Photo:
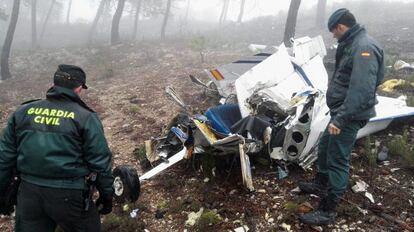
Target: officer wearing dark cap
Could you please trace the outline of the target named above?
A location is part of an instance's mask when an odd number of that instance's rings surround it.
[[[365,28],[356,23],[355,16],[347,9],[343,8],[335,11],[330,17],[328,23],[328,29],[339,42],[336,54],[335,70],[329,83],[326,95],[326,101],[330,111],[331,119],[319,142],[318,150],[317,171],[315,179],[311,182],[299,183],[299,188],[306,193],[319,195],[321,199],[319,207],[316,211],[302,215],[300,219],[304,224],[323,225],[334,223],[336,215],[336,207],[346,190],[349,176],[349,165],[351,154],[359,129],[365,126],[369,119],[375,116],[376,89],[384,77],[384,55],[383,50],[379,44],[367,35]]]
[[[26,102],[13,113],[8,121],[7,126],[0,140],[0,209],[3,196],[11,182],[13,169],[17,170],[21,180],[17,198],[15,230],[24,232],[31,231],[54,232],[57,226],[66,231],[100,231],[100,219],[99,214],[108,214],[112,211],[113,179],[111,169],[111,153],[104,135],[103,127],[96,113],[81,100],[79,95],[82,89],[87,89],[85,73],[80,67],[62,64],[58,66],[54,76],[54,86],[47,91],[46,99]],[[99,192],[99,197],[95,206],[92,201],[90,192],[91,174],[97,175],[94,184]]]
[[[62,64],[58,66],[58,70],[55,72],[54,79],[54,84],[60,86],[66,87],[71,89],[75,88],[81,85],[83,89],[88,89],[88,88],[85,83],[86,83],[86,76],[83,70],[79,67],[72,65],[71,65]]]

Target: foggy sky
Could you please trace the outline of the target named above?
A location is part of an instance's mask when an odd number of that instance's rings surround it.
[[[281,11],[287,11],[291,0],[246,0],[245,13],[243,20],[248,20],[259,16],[274,15],[278,14]],[[189,17],[193,19],[205,21],[217,21],[218,18],[221,11],[223,0],[191,0],[191,4]],[[80,21],[91,21],[96,13],[97,3],[92,5],[89,1],[81,0],[73,0],[72,9],[71,22]],[[238,13],[240,9],[240,4],[241,0],[231,0],[228,19],[233,21],[237,19]],[[187,0],[182,0],[174,3],[177,9],[181,9],[181,12],[176,12],[175,16],[180,17],[180,14],[184,14],[187,2]],[[301,10],[309,9],[315,6],[318,0],[302,0],[301,5]],[[330,10],[332,5],[337,2],[343,2],[347,0],[328,0],[328,13]],[[387,0],[390,2],[413,2],[414,0]]]

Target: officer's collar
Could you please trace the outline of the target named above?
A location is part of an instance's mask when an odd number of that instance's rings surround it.
[[[338,41],[340,43],[353,39],[354,37],[362,31],[365,31],[365,28],[359,24],[356,24],[350,28]]]
[[[80,98],[78,94],[77,94],[71,89],[66,88],[58,86],[53,86],[47,91],[46,98],[49,99],[66,99],[71,101],[76,102],[83,107],[89,110],[90,111],[95,112],[87,106]]]

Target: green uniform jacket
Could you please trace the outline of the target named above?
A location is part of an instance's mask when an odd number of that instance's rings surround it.
[[[357,24],[349,29],[339,41],[339,45],[336,54],[336,62],[335,71],[332,78],[329,83],[326,98],[328,107],[330,108],[333,124],[341,128],[349,122],[355,120],[367,120],[375,115],[375,111],[374,107],[376,103],[376,88],[381,82],[384,76],[384,54],[382,48],[372,38],[368,36],[364,28]]]
[[[55,86],[48,90],[45,100],[34,101],[21,105],[10,118],[0,142],[0,193],[4,191],[10,181],[13,168],[17,168],[17,170],[24,181],[41,186],[54,188],[75,189],[86,189],[85,177],[92,172],[98,172],[97,187],[101,194],[113,194],[112,186],[113,180],[111,169],[111,153],[106,142],[102,125],[96,113],[83,102],[76,93],[69,89]]]

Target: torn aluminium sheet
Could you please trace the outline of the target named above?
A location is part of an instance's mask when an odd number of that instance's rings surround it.
[[[328,83],[327,73],[322,61],[323,49],[319,49],[320,53],[314,52],[311,57],[312,49],[305,47],[295,54],[300,54],[299,58],[290,56],[287,49],[281,44],[277,52],[253,67],[235,81],[237,97],[242,117],[246,117],[257,113],[256,109],[251,105],[251,97],[260,98],[265,102],[273,102],[278,106],[273,108],[277,113],[287,116],[285,127],[287,131],[284,140],[283,147],[270,150],[271,157],[298,163],[302,168],[308,168],[316,159],[317,142],[330,120],[329,110],[326,104],[325,95]],[[414,108],[407,106],[405,102],[398,99],[378,96],[378,103],[376,107],[377,116],[370,121],[358,134],[358,138],[385,129],[395,118],[414,116]],[[295,99],[299,94],[306,97],[306,93],[311,93],[312,101],[298,105]]]
[[[249,98],[254,95],[258,95],[262,98],[276,103],[279,109],[279,113],[287,113],[293,111],[297,112],[290,117],[286,128],[287,130],[282,149],[276,149],[276,152],[280,152],[284,154],[273,154],[272,157],[284,157],[285,160],[292,161],[302,160],[309,166],[317,157],[304,157],[314,148],[314,144],[318,141],[321,130],[311,130],[311,128],[325,128],[330,119],[325,115],[330,111],[326,106],[324,95],[326,91],[328,77],[322,61],[322,57],[317,53],[309,60],[305,61],[305,57],[303,50],[300,59],[294,59],[289,55],[287,50],[282,44],[276,53],[272,55],[265,60],[248,71],[236,80],[236,89],[240,110],[243,117],[250,115],[255,113],[249,103]],[[301,105],[299,100],[297,100],[298,96],[302,96],[302,100],[307,99],[312,95],[313,103],[311,107],[304,105],[310,102],[305,100]],[[300,60],[301,66],[297,63]]]

